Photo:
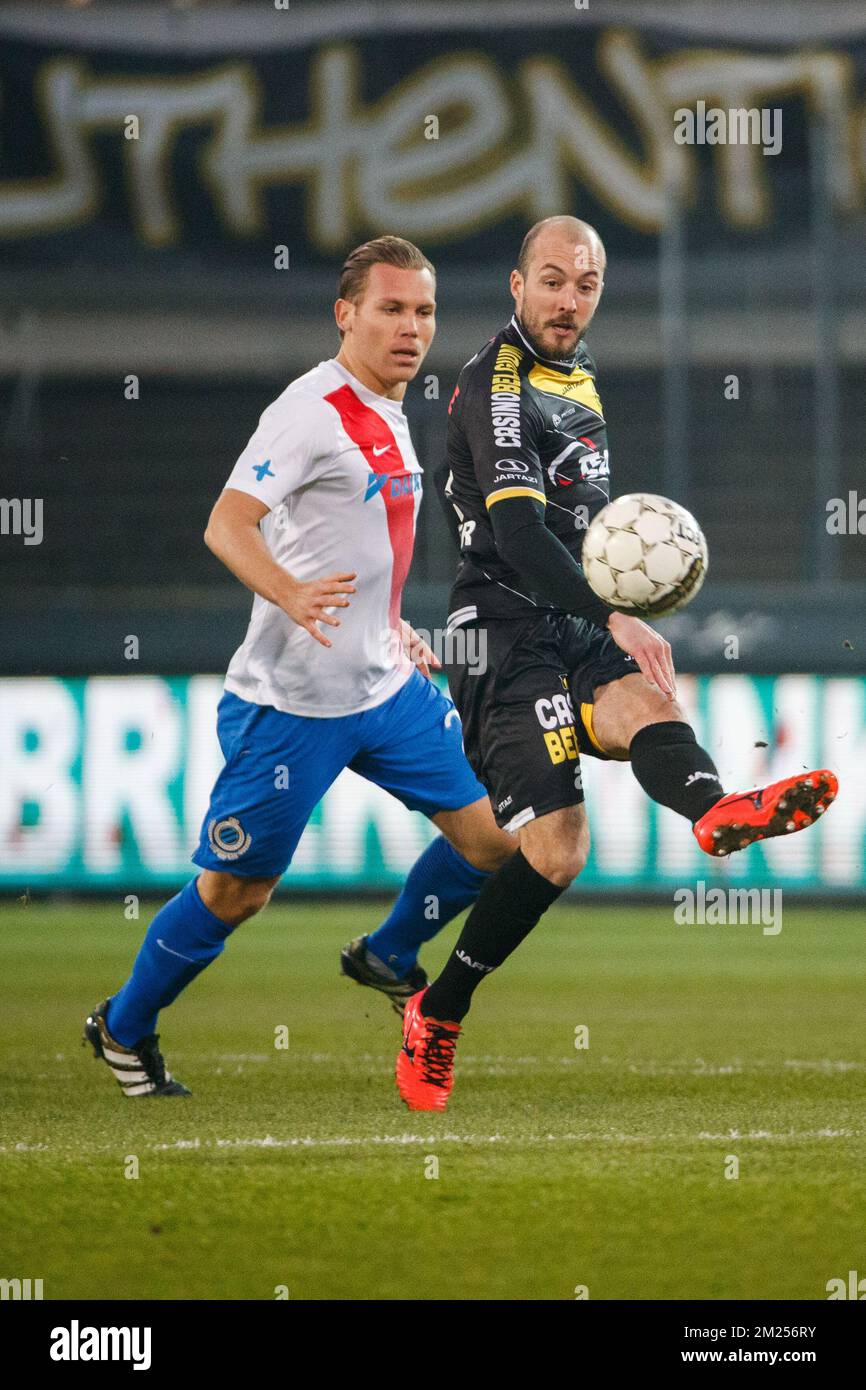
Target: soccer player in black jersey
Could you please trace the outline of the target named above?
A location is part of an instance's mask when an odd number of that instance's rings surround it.
[[[519,848],[487,881],[439,978],[407,1002],[396,1078],[402,1097],[412,1109],[444,1109],[452,1085],[455,1044],[475,987],[513,951],[586,864],[590,838],[580,774],[580,754],[627,761],[647,795],[687,817],[703,850],[723,855],[759,839],[802,829],[824,811],[836,794],[836,778],[827,770],[798,775],[762,789],[725,795],[711,756],[698,743],[677,698],[670,644],[637,617],[613,611],[590,590],[579,561],[588,522],[610,499],[607,433],[594,362],[582,339],[602,295],[606,261],[601,239],[593,228],[572,216],[556,216],[536,224],[526,235],[510,284],[516,313],[461,371],[449,408],[446,496],[453,509],[460,559],[448,620],[449,634],[477,625],[487,637],[484,670],[455,659],[445,662],[452,697],[460,714],[467,757],[489,793],[498,824],[518,836]]]

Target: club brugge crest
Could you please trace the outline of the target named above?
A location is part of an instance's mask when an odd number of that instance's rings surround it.
[[[231,816],[220,820],[212,819],[208,826],[208,837],[211,850],[221,860],[234,860],[246,853],[251,843],[251,836],[244,831],[237,817]]]

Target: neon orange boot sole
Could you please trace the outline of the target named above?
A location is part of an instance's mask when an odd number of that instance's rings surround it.
[[[714,856],[725,856],[756,841],[788,834],[807,828],[829,808],[838,793],[838,778],[826,768],[783,779],[767,787],[729,794],[720,799],[693,827],[693,832],[703,851]]]

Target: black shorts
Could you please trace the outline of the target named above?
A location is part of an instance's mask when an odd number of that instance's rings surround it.
[[[462,720],[464,747],[470,765],[489,793],[497,824],[512,832],[531,819],[584,800],[580,768],[580,753],[608,759],[595,737],[592,722],[594,689],[640,670],[633,658],[624,654],[607,631],[587,621],[569,615],[536,613],[527,618],[489,620],[455,628],[444,664],[452,697]]]

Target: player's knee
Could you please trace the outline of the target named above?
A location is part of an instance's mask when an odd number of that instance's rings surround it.
[[[568,887],[579,875],[586,865],[588,854],[588,848],[579,843],[574,845],[561,847],[556,852],[550,863],[550,872],[545,875],[552,882],[563,887]]]
[[[199,890],[203,903],[221,920],[235,926],[255,915],[267,905],[278,879],[268,878],[245,877],[228,873],[204,870],[199,879]]]
[[[628,760],[631,743],[639,731],[651,724],[674,722],[688,723],[688,717],[682,706],[676,701],[670,701],[653,687],[648,685],[644,697],[606,723],[596,722],[596,733],[602,730],[601,742],[608,756],[620,760]]]
[[[261,911],[269,903],[273,890],[274,884],[269,880],[246,880],[240,899],[240,908],[243,913],[241,920],[245,920]]]
[[[589,852],[589,834],[581,834],[573,840],[547,840],[524,851],[525,856],[536,870],[551,883],[563,888],[567,888],[586,866]]]
[[[675,722],[689,723],[689,718],[681,705],[676,701],[670,701],[661,696],[658,701],[653,701],[646,709],[639,712],[634,719],[624,742],[624,755],[628,756],[628,750],[633,739],[640,730],[652,724]]]

